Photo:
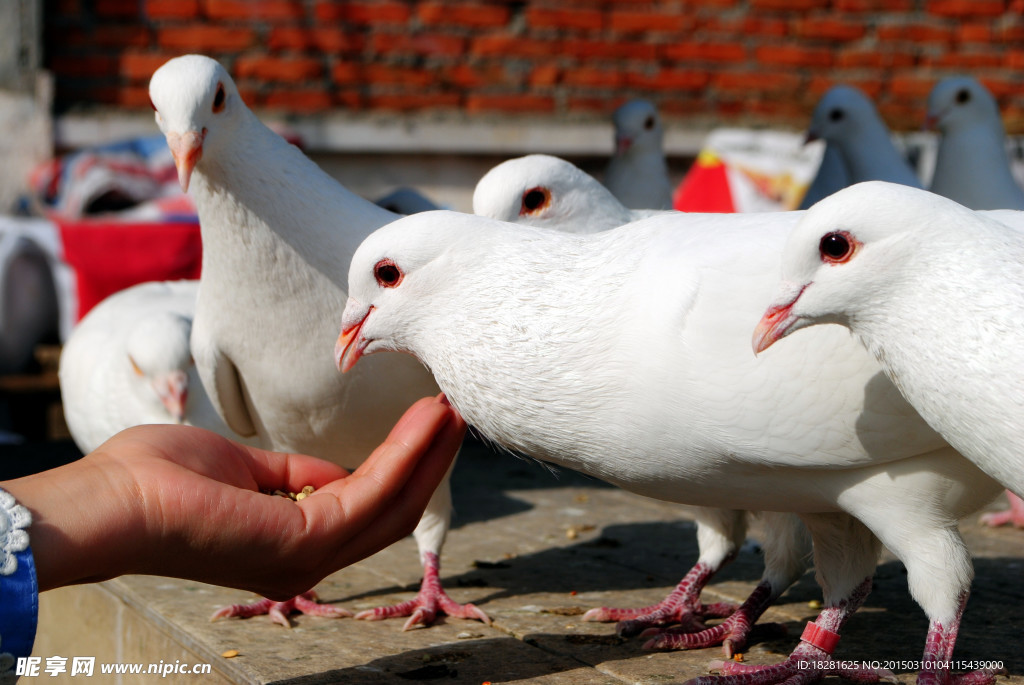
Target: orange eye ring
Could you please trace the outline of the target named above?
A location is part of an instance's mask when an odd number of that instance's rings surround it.
[[[526,190],[523,194],[521,202],[520,216],[529,215],[536,215],[548,206],[551,200],[551,193],[547,188],[540,186]]]

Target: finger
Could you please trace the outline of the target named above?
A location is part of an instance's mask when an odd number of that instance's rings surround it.
[[[252,475],[258,489],[271,491],[279,489],[288,492],[299,492],[308,484],[318,489],[331,482],[346,478],[350,472],[335,464],[315,457],[301,454],[272,452],[252,447],[243,447],[244,452],[241,458]]]
[[[450,418],[438,431],[425,454],[417,463],[413,472],[387,505],[381,509],[374,519],[339,548],[334,566],[341,568],[373,554],[381,549],[410,534],[421,517],[431,497],[448,471],[465,435],[466,424],[458,413],[450,409]]]
[[[280,489],[296,493],[308,484],[318,489],[330,482],[347,476],[348,472],[339,466],[305,455],[276,453],[252,447],[243,447],[251,458],[249,467],[260,489],[268,490]],[[401,449],[412,449],[405,436],[422,430],[424,421],[430,420],[421,413],[425,405],[440,403],[440,398],[423,398],[407,410],[393,428],[382,447],[391,443],[397,443]],[[377,449],[364,464],[371,461],[381,448]]]
[[[450,440],[440,445],[435,445],[435,438],[447,433],[442,430],[458,416],[435,398],[424,398],[413,405],[397,424],[383,444],[378,447],[367,461],[349,477],[326,485],[300,503],[306,516],[307,528],[310,532],[318,531],[337,545],[359,534],[386,509],[393,506],[393,501],[416,470],[418,462],[429,455],[428,462],[443,461],[446,468],[458,446],[449,446]],[[432,492],[437,483],[427,483]],[[377,547],[386,546],[387,541]]]

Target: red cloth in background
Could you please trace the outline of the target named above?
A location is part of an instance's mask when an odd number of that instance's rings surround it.
[[[687,212],[732,213],[737,211],[733,198],[726,166],[719,158],[708,152],[702,152],[673,194],[673,210]]]
[[[150,223],[123,223],[99,219],[75,221],[65,221],[57,219],[63,245],[64,259],[74,270],[76,275],[78,310],[76,320],[80,320],[94,306],[109,295],[136,284],[149,281],[188,279],[198,279],[200,274],[202,249],[198,222]]]

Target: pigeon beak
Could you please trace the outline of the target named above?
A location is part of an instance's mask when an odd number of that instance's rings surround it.
[[[807,145],[820,139],[818,135],[812,131],[808,131],[805,136],[803,143],[803,145]]]
[[[206,133],[205,127],[200,133],[194,130],[187,131],[183,134],[168,133],[166,137],[176,166],[179,182],[183,191],[187,192],[194,167],[202,157],[203,145]]]
[[[935,129],[941,116],[936,113],[928,113],[926,116],[922,125],[922,129],[926,131],[930,131]]]
[[[373,309],[373,305],[364,310],[361,304],[352,298],[349,299],[342,317],[341,332],[337,340],[334,353],[337,367],[343,374],[351,369],[361,357],[369,341],[361,336],[362,328]]]
[[[626,153],[630,148],[632,144],[632,139],[628,137],[624,136],[617,136],[616,139],[616,154],[622,155]]]
[[[186,372],[178,370],[156,377],[153,381],[153,387],[164,406],[177,423],[183,423],[188,392],[188,378]]]
[[[759,354],[793,330],[793,326],[799,319],[793,313],[792,309],[808,285],[803,285],[795,296],[783,298],[782,303],[774,303],[769,306],[753,332],[752,344],[755,355]]]

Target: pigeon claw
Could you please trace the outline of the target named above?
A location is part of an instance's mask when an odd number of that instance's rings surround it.
[[[316,595],[312,590],[283,602],[278,602],[264,598],[250,604],[236,604],[221,608],[211,615],[210,621],[233,617],[246,618],[261,615],[268,615],[271,621],[287,628],[291,628],[291,622],[287,615],[293,612],[299,612],[305,615],[334,618],[349,617],[353,614],[346,609],[318,602]]]

